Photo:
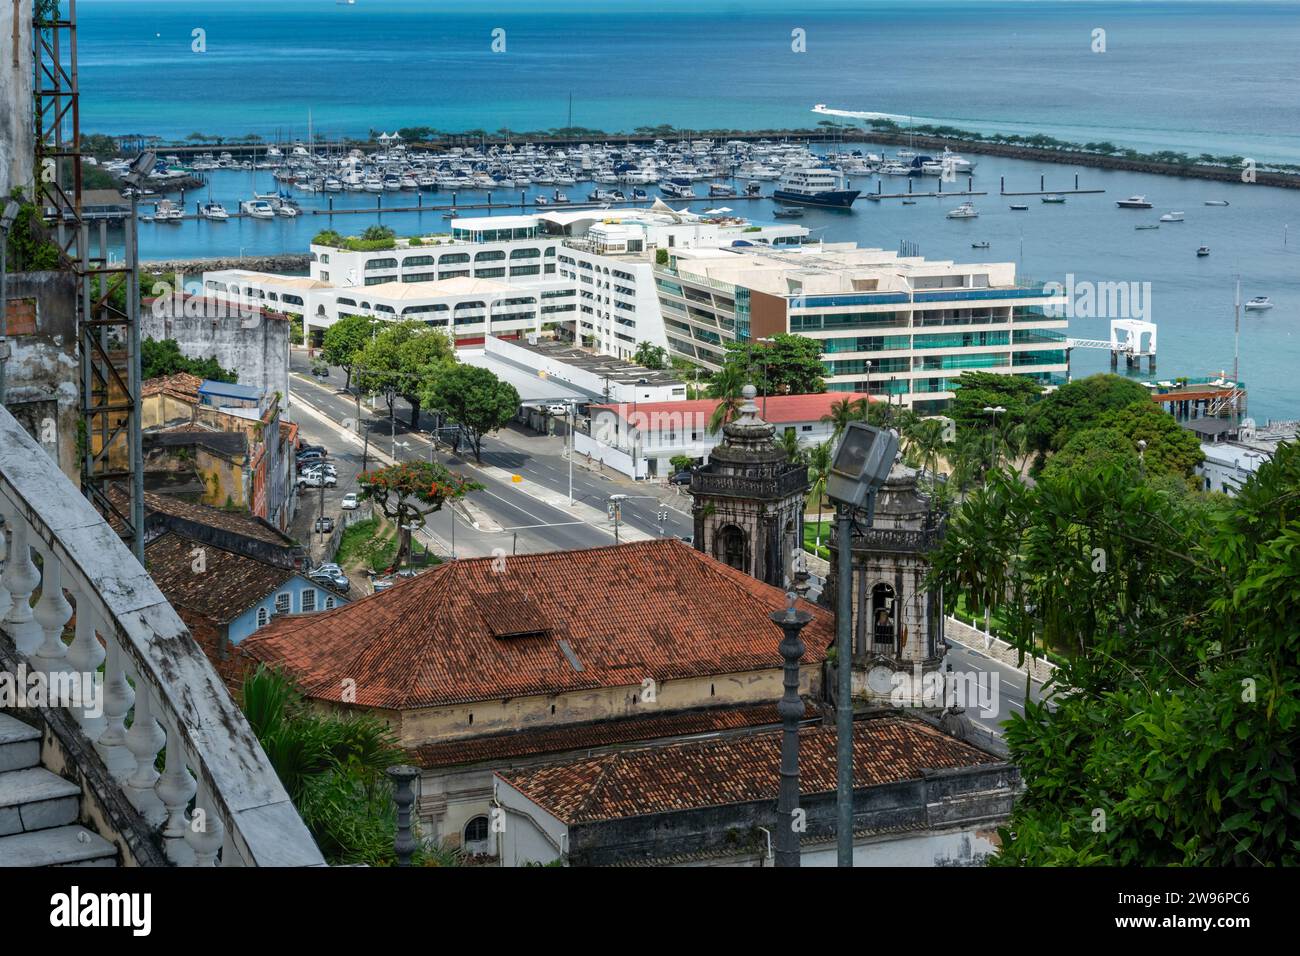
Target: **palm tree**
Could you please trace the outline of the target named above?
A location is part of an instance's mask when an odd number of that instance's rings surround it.
[[[823,500],[832,462],[832,440],[829,439],[807,449],[808,478],[811,484],[810,499],[814,504],[818,513],[816,544],[820,549],[822,522],[821,517]]]
[[[392,861],[395,814],[385,770],[405,758],[387,725],[368,713],[322,713],[307,706],[289,678],[260,664],[245,680],[241,692],[242,709],[277,774],[323,854],[330,862],[380,864]]]
[[[722,400],[715,409],[709,423],[709,430],[715,432],[734,418],[740,407],[743,387],[747,384],[745,372],[732,363],[725,366],[713,376],[709,383],[708,389],[710,397]]]
[[[838,438],[844,431],[850,422],[867,420],[868,415],[869,403],[867,399],[854,399],[844,398],[832,403],[830,412],[821,418],[821,423],[833,425],[833,438]]]
[[[791,428],[783,431],[780,438],[779,443],[786,456],[787,462],[794,464],[801,464],[806,463],[808,452],[800,443],[797,433]]]
[[[947,449],[948,443],[945,439],[947,423],[941,419],[920,419],[910,423],[903,433],[905,458],[912,467],[921,467],[932,475],[936,473],[939,459]]]

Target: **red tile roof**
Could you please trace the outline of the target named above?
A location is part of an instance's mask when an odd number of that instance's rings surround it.
[[[580,724],[572,724],[496,734],[424,745],[408,751],[412,762],[427,769],[562,753],[701,734],[711,734],[780,724],[775,703],[711,708],[666,714],[652,714]],[[816,708],[808,703],[804,719],[815,719],[818,715]]]
[[[149,543],[145,550],[146,570],[171,604],[188,609],[221,626],[228,623],[286,583],[296,573],[168,531]],[[202,571],[195,571],[196,550],[203,551]]]
[[[781,731],[765,731],[715,740],[656,746],[530,768],[500,771],[495,775],[558,819],[571,824],[774,799],[778,796]],[[853,787],[864,788],[921,778],[923,771],[1001,763],[1001,759],[961,741],[916,718],[902,714],[856,720],[853,738]],[[800,729],[800,784],[803,795],[833,792],[836,788],[836,732],[833,726],[817,725]]]
[[[509,557],[500,573],[494,558],[452,561],[397,587],[304,620],[277,620],[241,645],[246,655],[293,672],[307,697],[340,702],[345,678],[355,682],[356,705],[408,709],[603,687],[638,686],[648,678],[656,681],[781,667],[779,629],[767,617],[787,604],[784,593],[669,538],[600,548]],[[815,617],[805,630],[806,663],[819,663],[834,637],[833,618],[826,610],[801,602]],[[531,632],[522,634],[519,622],[529,615]]]
[[[198,405],[200,389],[203,379],[188,373],[179,372],[169,376],[162,376],[149,379],[141,383],[141,396],[147,397],[157,394],[167,394],[180,400]]]
[[[719,399],[697,399],[671,402],[652,402],[592,405],[590,411],[610,410],[635,427],[644,430],[654,430],[656,419],[676,422],[674,429],[681,430],[681,421],[688,418],[708,421],[719,403]],[[775,425],[816,422],[829,413],[833,404],[843,399],[854,400],[869,398],[866,393],[846,392],[827,392],[814,394],[767,396],[765,409],[763,396],[756,397],[760,418]]]

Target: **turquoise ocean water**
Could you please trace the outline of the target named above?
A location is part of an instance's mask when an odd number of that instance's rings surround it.
[[[80,0],[82,127],[88,131],[305,138],[309,109],[315,130],[332,137],[420,124],[450,130],[565,126],[572,94],[574,124],[613,130],[648,125],[753,127],[811,125],[813,103],[896,114],[981,129],[1047,133],[1065,138],[1300,162],[1300,4],[1285,2],[1052,3],[919,0],[912,2],[619,2],[435,3],[422,0],[202,0]],[[1041,279],[1151,282],[1151,317],[1160,325],[1160,378],[1231,371],[1233,278],[1240,274],[1244,296],[1271,295],[1275,309],[1242,316],[1241,370],[1256,417],[1300,417],[1293,386],[1300,364],[1300,191],[1220,184],[976,156],[979,220],[946,220],[952,200],[923,200],[914,206],[859,202],[850,214],[813,210],[803,221],[822,237],[890,248],[911,239],[928,258],[1019,260],[1023,272]],[[142,225],[141,246],[146,258],[301,250],[319,227],[362,230],[372,216],[305,216],[297,221],[188,222],[180,227]],[[996,194],[1001,175],[1010,189],[1071,185],[1074,173],[1105,193],[1014,214]],[[228,205],[273,187],[269,173],[217,173],[197,200],[210,194]],[[441,213],[384,214],[401,233],[444,229]],[[1116,210],[1113,199],[1144,192],[1157,206],[1149,214]],[[1108,321],[1082,318],[1071,321],[1071,336],[1104,339]],[[1132,227],[1170,210],[1186,211],[1186,221],[1143,232]],[[1106,353],[1077,351],[1075,374],[1105,369]],[[763,220],[772,205],[756,202],[737,211]],[[194,29],[206,30],[207,53],[190,52]],[[791,31],[805,30],[807,53],[791,52]],[[492,53],[492,30],[505,29],[506,52]],[[1106,30],[1106,53],[1091,51],[1096,29]],[[335,201],[374,202],[369,196],[346,194]],[[1205,199],[1228,199],[1230,207],[1204,207]],[[1210,245],[1211,257],[1196,259],[1199,245]]]

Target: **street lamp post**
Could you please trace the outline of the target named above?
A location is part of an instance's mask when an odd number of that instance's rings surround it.
[[[769,360],[768,349],[775,344],[775,339],[771,337],[762,337],[757,340],[759,344],[764,345],[763,354],[763,368],[764,372],[763,381],[763,404],[762,415],[765,421],[767,418],[767,408],[766,403],[769,390],[768,374],[769,364]]]
[[[877,491],[886,481],[898,452],[898,437],[895,432],[855,421],[848,424],[835,454],[826,487],[826,494],[836,504],[837,560],[836,622],[837,720],[837,866],[850,868],[853,864],[852,820],[853,816],[852,730],[853,726],[852,691],[852,525],[855,515],[864,513],[867,526],[871,524]]]
[[[991,454],[990,461],[991,468],[996,468],[997,415],[1006,412],[1006,407],[1000,406],[986,406],[982,409],[984,413],[991,413],[992,417],[992,428],[990,442],[990,450]]]

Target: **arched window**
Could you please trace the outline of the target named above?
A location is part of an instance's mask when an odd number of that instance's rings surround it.
[[[879,583],[872,588],[871,614],[872,640],[877,652],[895,653],[897,649],[896,644],[896,597],[893,587],[886,583]]]
[[[742,529],[734,525],[727,525],[720,531],[715,545],[716,557],[728,565],[739,570],[748,572],[749,568],[747,537]]]
[[[463,833],[463,849],[469,854],[485,854],[489,852],[489,818],[485,816],[477,816],[469,821],[465,826]]]
[[[259,607],[257,613],[257,627],[264,627],[268,622],[268,613],[266,607]]]

